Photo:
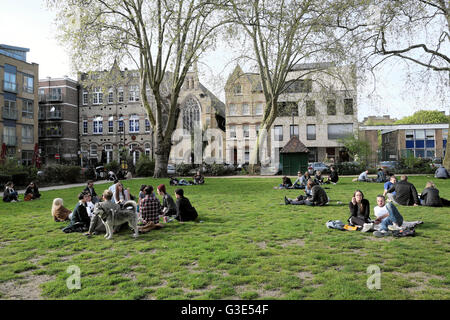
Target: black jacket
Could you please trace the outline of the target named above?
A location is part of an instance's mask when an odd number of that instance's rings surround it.
[[[423,206],[441,207],[442,206],[442,202],[440,197],[439,194],[439,190],[435,188],[425,188],[422,192],[420,198],[424,200]]]
[[[368,200],[366,199],[362,199],[362,203],[363,211],[361,212],[359,205],[355,204],[354,206],[352,202],[349,203],[349,207],[351,215],[351,217],[355,217],[363,219],[367,224],[369,222],[370,212],[370,205]]]
[[[177,199],[176,204],[177,210],[177,214],[176,219],[180,221],[191,221],[195,220],[198,216],[196,209],[192,206],[188,198],[184,197],[182,197]]]
[[[328,197],[324,189],[322,188],[318,185],[314,185],[311,190],[311,197],[307,199],[315,204],[314,205],[318,206],[322,206],[328,203]]]
[[[33,199],[35,199],[40,198],[41,194],[39,192],[38,187],[35,186],[34,188],[31,187],[27,187],[26,192],[25,190],[25,195],[30,194],[32,194]]]
[[[330,181],[335,183],[337,182],[339,178],[337,172],[338,171],[332,171],[329,176]]]
[[[387,193],[391,193],[395,191],[396,193],[394,197],[395,200],[398,204],[407,206],[410,205],[416,204],[420,204],[418,196],[417,191],[413,184],[403,180],[401,180],[394,184],[387,192]]]
[[[92,188],[92,192],[91,193],[91,189],[88,188],[90,187],[86,187],[83,191],[84,192],[88,192],[90,193],[92,197],[97,197],[97,195],[94,188]]]

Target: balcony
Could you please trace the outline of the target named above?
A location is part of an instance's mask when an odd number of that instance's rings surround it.
[[[27,93],[32,94],[34,93],[34,89],[35,88],[31,87],[24,85],[23,88],[23,92]]]
[[[59,130],[48,130],[45,132],[44,133],[44,137],[62,137],[63,134],[62,129],[57,129]]]
[[[41,102],[45,103],[47,100],[47,96],[44,94],[39,94],[38,96],[39,102]]]
[[[3,144],[4,142],[6,146],[16,146],[17,144],[17,138],[16,136],[8,135],[3,135]]]
[[[48,94],[46,97],[46,101],[49,102],[62,102],[64,97],[65,96],[61,93],[57,93],[55,94]]]
[[[46,119],[49,120],[61,120],[63,117],[63,112],[60,110],[56,110],[58,111],[51,112],[47,112],[46,115]]]
[[[3,80],[3,91],[11,92],[14,93],[18,93],[18,84],[14,82],[11,82]]]
[[[3,107],[2,113],[3,119],[17,120],[17,109],[15,108],[7,108]]]

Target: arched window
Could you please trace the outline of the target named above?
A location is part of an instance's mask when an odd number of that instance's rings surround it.
[[[189,131],[189,132],[193,131],[193,130],[195,126],[200,127],[200,107],[196,99],[195,99],[191,97],[186,100],[185,105],[183,109],[183,129],[185,129]]]

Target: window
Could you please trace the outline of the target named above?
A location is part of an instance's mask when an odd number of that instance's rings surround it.
[[[255,125],[256,136],[260,135],[259,134],[260,126],[260,124],[256,124],[258,125]]]
[[[3,113],[3,118],[6,119],[10,119],[17,120],[17,114],[16,101],[8,100],[5,98],[4,102]]]
[[[124,102],[124,94],[123,87],[119,87],[118,90],[118,102]]]
[[[139,131],[139,116],[135,115],[131,115],[129,121],[129,132],[132,133],[138,133]]]
[[[240,95],[242,92],[242,88],[241,84],[238,83],[238,84],[233,85],[233,91],[234,95]]]
[[[43,89],[38,89],[38,92],[39,102],[44,101],[46,101],[45,92],[45,90]]]
[[[297,125],[290,125],[290,137],[297,136],[295,137],[299,138],[299,126]]]
[[[26,73],[23,78],[24,81],[23,86],[24,91],[28,93],[34,93],[34,77],[30,75],[26,75]]]
[[[92,145],[94,144],[90,145],[90,155],[91,159],[93,157],[97,157],[97,145]]]
[[[350,135],[353,135],[353,124],[329,124],[328,127],[328,139],[332,140],[333,139],[342,139]]]
[[[34,134],[33,133],[34,127],[31,125],[23,125],[22,128],[22,143],[31,144],[33,143],[33,138]]]
[[[274,136],[274,141],[283,141],[283,126],[281,125],[275,125],[274,128],[274,132],[275,138]]]
[[[308,125],[307,126],[307,140],[316,140],[316,125],[312,124]]]
[[[23,150],[22,153],[22,165],[25,166],[30,166],[32,163],[33,153],[34,153],[33,151],[29,151]]]
[[[7,91],[17,93],[16,73],[15,69],[16,68],[11,66],[11,71],[8,71],[9,68],[6,67],[9,65],[5,65],[4,78],[3,87],[4,91]]]
[[[112,116],[111,115],[108,119],[108,133],[114,133],[114,117]]]
[[[88,103],[88,92],[87,90],[83,90],[82,97],[82,103],[83,105],[87,105]]]
[[[250,155],[249,146],[247,146],[245,147],[244,160],[247,165],[249,163]]]
[[[285,92],[288,93],[292,93],[311,92],[312,88],[312,80],[310,79],[298,79],[300,80],[295,80],[287,81],[285,87]]]
[[[98,105],[103,103],[103,94],[100,87],[96,87],[95,89],[94,87],[93,98],[93,103],[94,105]]]
[[[33,119],[34,115],[34,102],[31,100],[23,100],[22,114],[22,118],[26,118]]]
[[[248,138],[249,136],[249,125],[243,125],[243,134],[244,138]]]
[[[231,125],[229,126],[230,138],[236,138],[236,127],[235,125]]]
[[[88,134],[88,123],[87,119],[83,119],[83,134]]]
[[[118,125],[118,132],[120,133],[124,132],[124,121],[122,115],[120,118],[119,116]]]
[[[49,91],[49,95],[48,100],[51,101],[62,101],[62,88],[50,88]]]
[[[146,143],[144,146],[145,151],[145,155],[149,157],[151,152],[151,148],[150,143]]]
[[[151,127],[149,119],[145,119],[145,132],[149,132],[151,131]]]
[[[108,104],[112,104],[114,101],[114,97],[113,88],[109,88],[108,95]]]
[[[106,155],[106,162],[109,163],[113,160],[113,149],[112,145],[108,144],[104,146],[104,148]]]
[[[327,114],[330,115],[336,115],[336,100],[332,99],[328,100],[327,101]]]
[[[347,115],[353,115],[353,99],[344,99],[344,114]]]
[[[406,140],[414,140],[414,130],[406,130],[405,135]]]
[[[129,86],[129,101],[132,102],[138,102],[139,100],[139,87],[135,85],[131,85],[133,86]]]
[[[263,113],[263,105],[262,103],[258,103],[257,105],[256,103],[255,114],[256,115],[262,115]]]
[[[311,100],[307,101],[306,102],[306,116],[315,116],[316,114],[315,105],[315,101]]]
[[[8,126],[5,125],[3,128],[3,143],[4,143],[8,146],[15,146],[17,145],[16,136],[16,127]]]
[[[185,103],[185,105],[183,109],[183,129],[187,130],[191,133],[193,131],[195,127],[199,127],[200,125],[200,107],[196,99],[192,98],[187,99]]]
[[[93,134],[103,134],[103,118],[100,116],[98,116],[93,119]]]
[[[245,115],[250,115],[250,112],[249,105],[246,103],[245,102],[242,106],[242,114]]]
[[[237,114],[237,109],[235,104],[230,104],[229,107],[229,115],[232,116],[236,116]]]
[[[52,125],[48,125],[45,129],[45,135],[48,137],[60,137],[62,134],[62,129],[61,124],[50,124]]]

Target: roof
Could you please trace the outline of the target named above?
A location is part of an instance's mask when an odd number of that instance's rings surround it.
[[[295,136],[293,136],[280,151],[280,153],[309,153],[309,149]]]
[[[199,81],[199,85],[201,89],[204,93],[210,97],[211,101],[211,105],[216,111],[216,113],[224,118],[225,118],[225,104],[221,101],[210,91],[202,84]]]

